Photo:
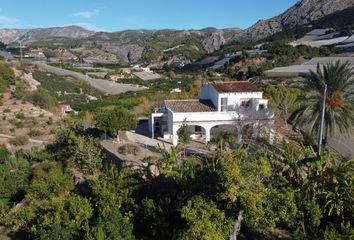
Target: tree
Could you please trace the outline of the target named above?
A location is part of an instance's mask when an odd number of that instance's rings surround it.
[[[49,94],[49,92],[45,89],[40,87],[36,90],[38,91],[33,92],[27,96],[27,100],[33,104],[34,105],[44,109],[50,110],[58,106],[57,100]]]
[[[11,85],[15,83],[15,75],[12,69],[8,67],[2,63],[0,63],[0,93],[6,91],[7,88]]]
[[[325,112],[325,120],[324,129],[326,142],[329,136],[334,136],[338,131],[342,134],[352,134],[354,126],[354,74],[352,67],[347,63],[342,64],[338,61],[324,66],[322,71],[319,66],[316,72],[311,71],[308,79],[301,88],[306,94],[304,97],[300,98],[300,106],[293,114],[292,118],[297,126],[304,128],[309,128],[313,134],[318,133],[320,122],[324,88],[326,83],[328,90]]]
[[[231,220],[226,218],[224,212],[218,209],[215,203],[206,200],[199,196],[196,197],[189,201],[188,201],[187,205],[182,208],[181,213],[183,219],[185,219],[188,228],[186,232],[182,234],[188,239],[205,240],[221,240],[226,238],[231,228],[232,224]]]
[[[56,196],[59,196],[70,191],[74,189],[74,183],[71,177],[63,172],[61,164],[51,161],[47,161],[37,165],[33,170],[33,174],[34,178],[28,189],[26,195],[26,199],[31,200],[38,200],[49,199]]]
[[[137,120],[135,116],[126,110],[122,108],[118,107],[114,107],[113,109],[102,109],[104,108],[98,109],[95,113],[94,118],[96,126],[99,129],[114,135],[117,136],[119,131],[129,130],[134,129],[137,125]]]
[[[236,141],[235,134],[229,131],[225,130],[218,132],[211,140],[209,143],[209,144],[214,145],[216,145],[218,152],[220,153],[224,151],[231,145],[236,143]]]
[[[187,125],[184,120],[184,122],[180,128],[178,129],[177,133],[179,142],[184,145],[190,143],[191,139],[191,132],[188,125]]]
[[[77,136],[73,145],[68,149],[71,154],[69,161],[71,161],[82,170],[85,174],[93,174],[97,172],[102,166],[103,158],[100,145],[96,141],[95,139],[89,137]]]
[[[128,216],[123,216],[122,212],[128,205],[132,205],[134,202],[131,195],[136,184],[135,180],[130,177],[128,173],[111,168],[112,169],[107,169],[96,179],[91,183],[92,199],[97,208],[98,218],[95,219],[89,235],[88,240],[99,239],[134,239],[132,233],[133,227]]]
[[[85,239],[90,240],[115,240],[119,239],[123,240],[133,240],[135,239],[132,232],[133,230],[133,225],[129,222],[129,218],[122,216],[119,210],[112,207],[109,215],[103,217],[99,215],[99,218],[95,220],[94,224],[91,228],[88,237]]]
[[[29,162],[21,158],[17,159],[12,157],[5,147],[0,146],[0,207],[2,204],[7,205],[15,200],[19,200],[18,198],[22,196],[27,189],[29,182],[29,178],[31,173],[30,168]]]

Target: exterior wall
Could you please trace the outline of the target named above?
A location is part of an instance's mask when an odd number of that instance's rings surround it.
[[[254,92],[232,93],[218,93],[215,89],[215,88],[207,84],[203,84],[201,92],[200,99],[207,100],[211,100],[215,107],[219,111],[221,111],[221,98],[227,98],[228,100],[228,111],[235,111],[235,107],[240,106],[241,102],[246,100],[255,99],[262,99],[263,95],[262,92]]]
[[[235,111],[236,107],[240,106],[242,101],[245,101],[253,99],[261,99],[262,97],[262,92],[253,92],[249,93],[224,93],[218,94],[219,101],[218,101],[220,104],[221,100],[219,99],[224,98],[228,98],[228,111]],[[222,110],[221,109],[221,107],[219,104],[218,106],[218,111]]]
[[[212,104],[213,102],[214,107],[218,109],[219,111],[219,101],[218,92],[211,86],[207,84],[204,84],[202,87],[201,92],[200,99],[205,100],[211,100]]]

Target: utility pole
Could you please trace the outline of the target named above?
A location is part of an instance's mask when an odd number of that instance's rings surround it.
[[[317,157],[320,157],[321,155],[321,147],[323,139],[323,132],[324,124],[325,118],[324,120],[325,114],[326,103],[327,95],[327,85],[326,83],[324,87],[323,100],[322,107],[321,120],[319,132],[318,141],[318,146]]]
[[[24,47],[20,41],[19,44],[18,48],[20,48],[20,60],[22,64],[23,58],[23,49]]]

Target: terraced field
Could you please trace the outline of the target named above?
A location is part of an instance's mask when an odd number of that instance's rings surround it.
[[[89,84],[93,87],[102,92],[107,94],[114,95],[130,91],[140,91],[146,89],[145,87],[142,87],[130,84],[123,84],[101,79],[94,79],[84,74],[59,68],[58,67],[50,66],[45,63],[40,62],[36,62],[35,65],[49,72],[62,76],[69,76],[76,79],[87,82]]]

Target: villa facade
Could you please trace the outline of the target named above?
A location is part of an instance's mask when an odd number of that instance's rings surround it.
[[[188,125],[192,134],[191,136],[193,140],[202,141],[206,143],[210,141],[212,133],[222,128],[234,129],[233,130],[237,136],[238,143],[242,142],[246,129],[251,129],[252,135],[266,137],[260,130],[266,128],[267,137],[270,143],[273,143],[274,137],[274,112],[268,108],[268,100],[263,98],[263,92],[248,81],[234,81],[230,82],[219,82],[204,84],[201,90],[201,94],[199,99],[185,100],[165,100],[159,110],[151,115],[149,119],[149,129],[153,138],[162,138],[173,143],[173,145],[177,145],[178,141],[178,129],[184,124]]]

